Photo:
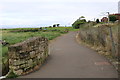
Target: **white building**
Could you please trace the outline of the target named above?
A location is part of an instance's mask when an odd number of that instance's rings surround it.
[[[118,3],[118,13],[120,13],[120,0]]]

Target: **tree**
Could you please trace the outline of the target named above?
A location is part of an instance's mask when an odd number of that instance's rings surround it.
[[[109,15],[109,20],[113,22],[115,22],[117,20],[116,15]]]
[[[82,16],[78,18],[80,19],[80,20],[85,18],[86,17]]]
[[[88,20],[88,24],[89,23],[92,21]]]
[[[82,26],[81,25],[86,23],[86,19],[83,19],[86,17],[82,16],[78,19],[72,24],[73,28],[78,29]]]
[[[52,28],[52,26],[49,26],[49,28]]]
[[[99,19],[96,19],[96,23],[100,23]]]
[[[40,30],[42,30],[42,27],[40,27]]]
[[[54,27],[56,27],[55,23],[53,26]]]
[[[58,28],[60,24],[56,24],[57,26]]]

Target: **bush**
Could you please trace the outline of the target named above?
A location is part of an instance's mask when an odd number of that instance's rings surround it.
[[[73,28],[78,29],[82,26],[81,25],[85,24],[86,23],[86,19],[82,19],[85,17],[83,16],[82,16],[78,19],[72,24]]]

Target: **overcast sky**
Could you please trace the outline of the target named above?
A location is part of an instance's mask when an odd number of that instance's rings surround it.
[[[62,25],[68,25],[72,24],[75,20],[81,16],[85,16],[87,20],[94,20],[94,18],[100,18],[104,16],[105,16],[105,12],[116,13],[118,12],[118,1],[120,0],[0,0],[0,24],[3,25],[32,25],[47,26],[52,25],[58,23]]]

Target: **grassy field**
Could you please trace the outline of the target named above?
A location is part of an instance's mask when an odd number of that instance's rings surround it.
[[[40,36],[48,38],[50,40],[54,39],[56,37],[61,35],[62,34],[67,33],[63,31],[67,30],[66,29],[70,31],[73,31],[74,29],[70,27],[60,27],[56,28],[47,28],[47,30],[40,31],[30,32],[31,31],[26,32],[22,32],[22,30],[35,30],[32,28],[25,29],[27,28],[23,29],[24,28],[19,29],[21,28],[15,29],[8,29],[4,30],[6,29],[2,30],[2,40],[4,40],[9,43],[11,44],[15,44],[16,43],[21,42],[26,39],[32,37],[36,36]]]
[[[8,50],[8,46],[11,45],[21,42],[29,38],[33,37],[40,36],[48,38],[48,40],[51,40],[61,35],[62,34],[68,33],[66,32],[69,31],[76,31],[76,29],[74,29],[71,27],[56,27],[54,28],[45,28],[47,29],[43,28],[42,30],[39,30],[39,28],[23,28],[9,29],[4,29],[0,30],[0,33],[2,33],[2,37],[0,37],[0,40],[4,41],[9,43],[10,44],[5,46],[1,45],[0,43],[0,46],[2,46],[2,54],[0,54],[2,57],[3,61],[7,61],[6,60],[8,56],[7,55]]]

